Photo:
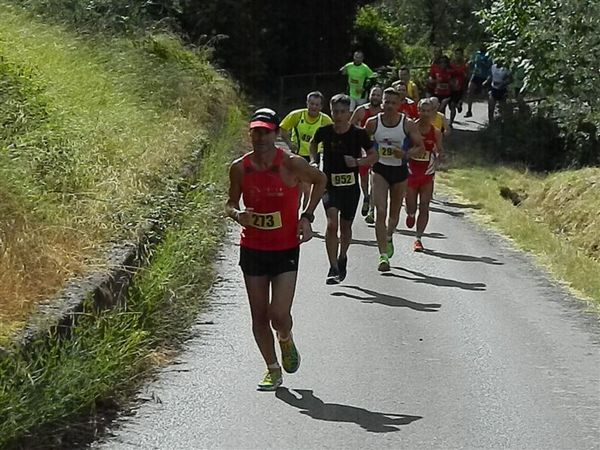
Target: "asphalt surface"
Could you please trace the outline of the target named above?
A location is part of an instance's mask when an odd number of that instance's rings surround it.
[[[116,421],[109,434],[92,445],[98,449],[196,449],[333,448],[356,449],[404,448],[411,449],[497,448],[522,449],[600,449],[600,327],[597,317],[534,265],[531,258],[513,249],[508,241],[482,229],[468,217],[476,206],[449,202],[438,196],[433,206],[428,232],[423,242],[429,252],[421,254],[412,253],[413,236],[404,228],[404,212],[395,239],[396,250],[389,275],[378,274],[374,230],[358,217],[355,224],[355,241],[349,251],[348,278],[338,286],[325,286],[327,267],[324,242],[321,235],[302,246],[297,294],[293,310],[295,338],[303,360],[298,374],[284,376],[284,388],[273,394],[254,390],[265,369],[252,337],[249,310],[237,259],[237,228],[233,228],[217,263],[220,275],[211,293],[211,308],[200,316],[186,350],[139,394],[144,400],[133,413]],[[314,229],[324,234],[324,213],[319,208]]]

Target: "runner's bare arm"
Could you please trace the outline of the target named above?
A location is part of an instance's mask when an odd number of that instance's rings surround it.
[[[439,129],[435,129],[436,148],[438,154],[442,154],[443,152],[443,137],[442,133]]]
[[[239,202],[241,197],[242,190],[243,168],[241,159],[238,159],[231,164],[229,172],[229,180],[230,182],[229,187],[228,200],[225,207],[226,215],[234,220],[243,226],[249,226],[251,223],[251,212],[240,210]]]
[[[420,155],[425,152],[425,148],[421,134],[416,123],[411,120],[406,120],[406,130],[411,142],[412,146],[407,152],[407,157],[411,158]]]
[[[287,130],[283,128],[280,128],[280,135],[282,139],[286,144],[292,153],[297,153],[298,151],[298,147],[295,143],[291,141],[290,136],[290,131]]]
[[[378,160],[379,159],[379,155],[375,147],[376,146],[373,146],[367,150],[366,151],[366,157],[358,158],[357,160],[358,166],[371,166],[375,164]]]
[[[307,207],[305,211],[312,214],[316,208],[325,191],[327,180],[325,174],[315,167],[306,162],[303,158],[290,155],[285,160],[286,168],[300,181],[312,185],[311,193]]]
[[[445,136],[449,136],[451,133],[451,127],[448,120],[445,116],[442,117],[443,125],[443,135]]]
[[[318,154],[318,144],[313,140],[311,140],[310,145],[310,154],[311,164],[316,164],[318,157],[317,152]]]
[[[301,182],[312,185],[308,204],[306,208],[303,212],[302,216],[298,223],[297,231],[297,235],[301,242],[306,242],[310,240],[313,234],[311,224],[314,217],[314,212],[318,203],[324,194],[327,182],[325,174],[315,167],[307,163],[305,159],[294,155],[289,155],[284,161],[284,166]]]
[[[353,112],[351,117],[349,121],[349,123],[353,125],[357,125],[361,122],[365,115],[365,108],[361,107],[356,108]]]
[[[369,136],[373,136],[376,130],[377,121],[377,117],[375,116],[368,119],[365,125],[365,129],[369,135]]]

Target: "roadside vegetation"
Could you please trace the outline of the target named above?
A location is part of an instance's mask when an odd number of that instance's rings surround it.
[[[426,1],[381,0],[362,7],[358,13],[355,25],[358,34],[382,53],[388,52],[394,66],[429,66],[432,46],[438,46],[448,53],[455,47],[466,47],[468,55],[482,43],[486,43],[492,58],[503,58],[513,70],[523,70],[526,98],[538,100],[521,109],[514,107],[474,136],[456,131],[449,145],[451,151],[448,170],[440,173],[438,179],[447,191],[478,207],[474,213],[508,236],[520,247],[529,251],[561,281],[600,306],[600,220],[600,110],[593,100],[600,95],[600,42],[596,31],[600,23],[600,7],[599,2],[566,0],[538,1],[494,0],[474,0],[430,2]],[[427,70],[414,71],[416,80],[424,89]]]
[[[51,297],[71,277],[102,265],[102,252],[106,241],[128,237],[159,202],[158,198],[183,165],[214,137],[226,115],[227,105],[237,103],[233,85],[208,63],[208,48],[186,49],[178,37],[165,31],[132,35],[82,35],[65,26],[45,23],[3,0],[0,5],[0,173],[0,336],[6,336],[21,325],[38,301]]]
[[[451,159],[448,170],[440,172],[437,177],[441,192],[450,195],[466,204],[475,205],[474,209],[466,210],[483,223],[508,236],[517,247],[532,253],[540,265],[546,267],[558,280],[590,303],[596,311],[600,311],[600,220],[600,168],[587,168],[561,171],[545,174],[528,170],[525,166],[508,163],[496,163],[477,151],[477,144],[468,145],[455,144],[451,149]]]
[[[25,349],[11,349],[12,353],[0,358],[0,447],[36,449],[66,448],[85,443],[101,430],[104,419],[127,402],[128,397],[149,375],[156,366],[168,361],[180,342],[184,339],[198,312],[204,305],[204,297],[213,280],[212,265],[226,226],[220,218],[225,200],[225,169],[235,148],[241,144],[244,118],[239,109],[233,105],[228,111],[218,137],[206,148],[197,184],[192,185],[189,194],[182,194],[175,206],[176,210],[163,242],[150,257],[152,263],[136,275],[126,303],[120,309],[97,312],[90,303],[79,316],[70,338],[49,335]]]
[[[89,441],[102,427],[103,420],[119,408],[155,367],[169,359],[204,304],[203,299],[213,280],[212,264],[225,229],[221,211],[225,200],[226,167],[243,143],[245,108],[234,83],[209,63],[211,48],[206,46],[190,47],[166,28],[141,19],[122,30],[109,19],[101,31],[76,23],[84,17],[64,15],[64,24],[46,14],[31,15],[32,1],[19,6],[0,0],[0,286],[0,448],[71,448]],[[66,336],[50,331],[24,348],[12,343],[11,335],[20,328],[40,300],[50,299],[69,279],[92,270],[103,270],[103,253],[108,243],[135,237],[140,223],[159,216],[166,221],[163,242],[149,254],[146,267],[137,274],[125,302],[114,310],[100,310],[90,301],[77,317],[75,326]],[[182,186],[182,168],[189,163],[201,164],[197,178]]]

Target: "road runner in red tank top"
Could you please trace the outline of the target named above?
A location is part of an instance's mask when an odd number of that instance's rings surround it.
[[[398,112],[402,113],[412,120],[416,120],[418,117],[418,111],[417,104],[411,99],[407,96],[407,91],[408,93],[406,82],[399,80],[392,83],[392,87],[398,92],[400,97],[400,101],[398,105]]]
[[[239,263],[243,272],[252,316],[252,328],[258,347],[267,366],[264,376],[257,389],[272,391],[282,384],[282,371],[276,354],[272,327],[276,332],[281,350],[282,367],[289,373],[297,372],[300,362],[300,357],[291,334],[292,323],[291,310],[297,275],[300,243],[310,240],[312,236],[311,225],[314,211],[325,190],[327,180],[324,174],[301,157],[274,146],[279,130],[279,119],[273,110],[262,108],[254,113],[250,122],[250,134],[253,150],[232,163],[229,173],[229,196],[226,206],[226,214],[242,226]],[[308,204],[299,219],[298,189],[301,182],[309,184],[312,188]],[[239,207],[243,200],[244,208]]]
[[[369,103],[361,106],[355,109],[350,119],[350,123],[364,128],[366,123],[369,118],[374,116],[383,111],[381,104],[382,102],[383,91],[381,87],[376,86],[371,89],[369,97]],[[369,165],[359,166],[360,183],[363,196],[363,201],[361,213],[367,223],[374,224],[374,206],[372,198],[370,194],[372,185],[371,166]],[[366,153],[362,155],[367,156]]]
[[[426,97],[419,102],[420,118],[417,122],[417,127],[423,139],[425,151],[410,158],[408,164],[409,172],[406,199],[406,209],[407,213],[406,224],[408,228],[413,228],[416,220],[417,229],[413,251],[423,251],[422,238],[429,220],[429,206],[433,194],[435,170],[438,158],[442,150],[442,132],[432,125],[432,119],[437,112],[431,99]],[[415,220],[418,205],[419,215]]]

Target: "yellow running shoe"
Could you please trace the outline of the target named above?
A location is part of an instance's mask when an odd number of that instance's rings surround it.
[[[391,237],[389,237],[387,241],[386,252],[389,259],[391,259],[394,254],[394,249],[393,238]]]
[[[379,258],[378,271],[383,272],[385,272],[390,271],[390,266],[388,257],[384,254],[381,254]]]
[[[262,391],[275,391],[278,387],[282,385],[283,381],[282,373],[280,368],[276,369],[267,370],[264,375],[262,381],[258,383],[257,390]]]
[[[282,365],[284,370],[288,373],[293,373],[297,371],[300,365],[301,358],[299,353],[291,336],[288,340],[284,341],[279,341],[280,346],[282,355]]]

